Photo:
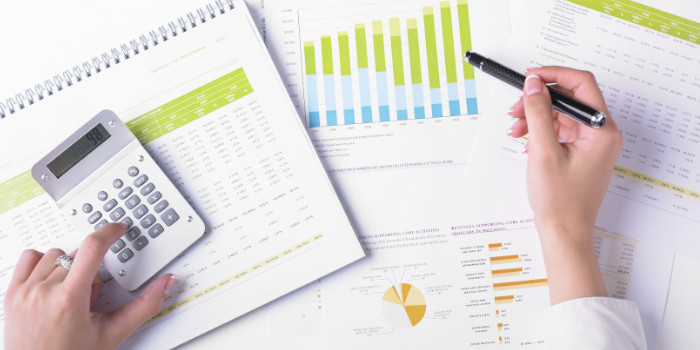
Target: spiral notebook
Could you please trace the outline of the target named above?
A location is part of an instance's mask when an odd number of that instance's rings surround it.
[[[100,110],[111,109],[119,115],[204,220],[208,229],[203,238],[161,271],[175,273],[180,280],[167,299],[162,310],[129,338],[122,348],[172,348],[365,256],[360,244],[279,77],[243,1],[231,0],[209,5],[64,72],[3,101],[0,125],[0,149],[4,149],[0,167],[0,295],[4,296],[14,265],[23,249],[45,250],[71,237],[73,231],[50,199],[28,173],[33,163]],[[141,289],[129,294],[103,273],[104,287],[94,308],[108,312],[139,296]],[[5,319],[0,309],[0,323]]]

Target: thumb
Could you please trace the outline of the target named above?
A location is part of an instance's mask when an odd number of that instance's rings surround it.
[[[145,291],[136,299],[125,305],[121,308],[111,312],[108,314],[109,322],[116,337],[123,340],[127,338],[130,334],[149,320],[159,311],[165,299],[167,292],[178,282],[172,274],[166,274],[151,283]]]
[[[530,136],[529,139],[530,143],[528,153],[551,152],[558,149],[558,140],[553,121],[552,106],[551,100],[548,89],[542,81],[539,76],[532,74],[527,77],[524,84],[524,97],[523,99],[526,119]]]

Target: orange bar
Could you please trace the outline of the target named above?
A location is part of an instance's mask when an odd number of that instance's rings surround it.
[[[490,259],[490,263],[492,264],[509,263],[516,262],[520,262],[523,260],[518,256],[520,255],[508,255],[506,256],[491,257]]]
[[[489,259],[493,262],[494,261],[508,260],[517,259],[520,257],[517,255],[509,255],[505,256],[492,257]]]
[[[502,243],[493,243],[495,244],[490,244],[488,245],[489,251],[497,251],[501,246],[502,248]]]
[[[508,295],[506,296],[497,296],[495,297],[495,301],[496,303],[503,302],[512,302],[514,299],[514,295]],[[497,309],[497,313],[498,315],[498,311]]]
[[[509,274],[521,272],[524,270],[521,268],[512,268],[510,269],[504,269],[496,270],[492,270],[492,275],[498,275]]]
[[[495,290],[515,289],[522,288],[545,286],[547,285],[547,279],[538,279],[536,280],[517,281],[513,282],[495,283],[493,285]]]

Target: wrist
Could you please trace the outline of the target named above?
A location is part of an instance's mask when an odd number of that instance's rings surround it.
[[[539,220],[535,217],[535,225],[539,234],[542,244],[561,246],[593,247],[594,227],[594,223],[590,220],[583,219],[575,220],[568,220],[564,222],[557,220]]]

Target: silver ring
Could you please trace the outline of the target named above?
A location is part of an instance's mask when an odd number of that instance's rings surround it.
[[[68,255],[61,255],[55,260],[55,264],[54,267],[61,266],[65,268],[68,272],[70,269],[74,258]]]

